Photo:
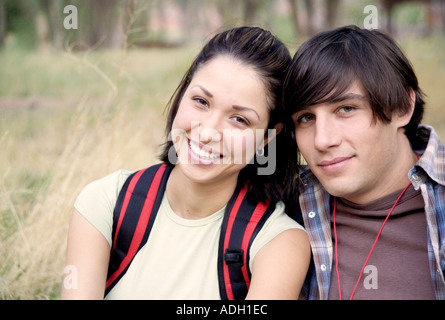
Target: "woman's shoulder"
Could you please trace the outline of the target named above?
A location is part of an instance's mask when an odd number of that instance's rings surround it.
[[[94,180],[86,185],[81,191],[78,197],[82,198],[85,197],[87,198],[102,195],[102,196],[106,195],[116,199],[119,192],[126,180],[133,172],[125,169],[121,169],[116,171],[101,178]]]
[[[250,251],[251,260],[250,263],[251,264],[255,255],[261,248],[272,240],[281,233],[287,230],[293,229],[297,229],[304,230],[303,226],[287,215],[285,209],[285,204],[280,201],[276,203],[274,212],[271,215],[258,233],[252,244]]]
[[[111,234],[113,219],[113,211],[120,191],[127,178],[133,173],[132,171],[121,169],[89,183],[81,190],[75,201],[74,206],[77,211],[102,233],[109,243],[111,243]]]
[[[280,201],[276,203],[275,209],[268,221],[267,223],[272,224],[280,225],[286,227],[290,229],[291,228],[304,229],[303,226],[289,216],[286,211],[286,207],[284,203]]]
[[[87,186],[91,186],[112,185],[116,185],[123,184],[128,177],[134,172],[126,169],[120,169],[118,170],[113,172],[109,174],[98,179],[94,180],[87,185]]]

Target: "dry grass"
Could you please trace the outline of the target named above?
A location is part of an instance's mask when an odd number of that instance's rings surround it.
[[[433,126],[439,135],[442,142],[445,142],[445,76],[445,40],[443,36],[428,37],[421,39],[407,39],[402,42],[404,50],[411,61],[418,77],[419,83],[422,89],[426,94],[426,103],[425,114],[423,123]]]
[[[121,168],[134,169],[142,168],[156,162],[160,144],[163,140],[164,122],[162,111],[191,58],[190,49],[177,50],[131,51],[124,57],[117,53],[103,53],[90,56],[34,53],[22,57],[21,65],[16,61],[8,61],[14,72],[22,75],[23,79],[6,84],[7,78],[1,78],[9,88],[2,88],[9,98],[0,98],[0,146],[2,150],[0,156],[0,299],[50,299],[58,297],[63,273],[66,234],[74,200],[81,188],[91,181]],[[35,81],[39,78],[34,72],[45,78],[39,83],[30,82],[27,88],[26,69],[29,65]],[[2,60],[14,60],[13,54],[4,53]],[[19,98],[25,90],[33,98]]]
[[[178,49],[81,54],[0,52],[0,137],[0,299],[58,299],[62,280],[68,223],[75,197],[85,184],[120,168],[138,169],[156,162],[159,144],[163,139],[163,108],[198,48]],[[445,78],[445,40],[436,38],[406,40],[402,43],[417,72],[421,85],[429,96],[425,123],[435,126],[443,141],[445,140]]]

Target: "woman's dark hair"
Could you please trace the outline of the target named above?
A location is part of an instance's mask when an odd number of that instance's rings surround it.
[[[291,64],[284,86],[284,95],[285,107],[290,116],[304,107],[325,102],[331,102],[338,98],[356,81],[360,83],[371,106],[375,120],[379,120],[385,123],[389,123],[394,113],[402,115],[410,111],[411,105],[411,89],[415,94],[415,104],[413,116],[410,121],[405,127],[405,133],[412,144],[415,139],[418,126],[422,119],[424,111],[423,92],[419,87],[417,78],[410,63],[394,40],[380,31],[363,29],[355,26],[348,26],[319,33],[308,40],[298,49]]]
[[[182,98],[196,72],[203,66],[215,58],[221,56],[228,56],[245,65],[253,68],[264,82],[267,93],[270,118],[267,129],[272,129],[278,124],[284,122],[285,114],[282,102],[282,87],[291,59],[288,49],[281,41],[270,32],[258,27],[240,27],[227,30],[215,35],[203,48],[191,65],[168,103],[166,111],[168,112],[166,127],[166,134],[169,135]],[[271,200],[275,201],[281,198],[281,188],[287,176],[285,172],[287,160],[286,152],[280,153],[276,152],[276,156],[267,158],[277,161],[274,174],[258,175],[258,169],[261,163],[256,157],[254,161],[241,170],[238,179],[238,186],[249,180],[248,196],[253,200],[260,201]],[[164,146],[160,159],[165,163],[172,165],[169,161],[169,153],[174,149],[172,140],[168,139]],[[278,134],[274,142],[277,148],[282,148],[281,141],[283,134]],[[269,143],[264,148],[264,157],[268,156]]]

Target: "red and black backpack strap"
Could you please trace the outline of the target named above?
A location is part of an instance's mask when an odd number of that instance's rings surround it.
[[[134,257],[147,241],[163,197],[167,181],[172,168],[164,164],[159,164],[134,173],[125,182],[119,194],[113,214],[112,246],[108,273],[105,291],[106,296],[127,271]],[[245,299],[250,283],[251,274],[248,266],[250,246],[259,231],[276,207],[267,203],[252,203],[247,199],[247,185],[235,191],[227,205],[222,224],[218,252],[218,273],[220,293],[223,300]]]
[[[113,226],[112,237],[113,241],[110,256],[110,260],[108,274],[106,283],[105,296],[110,291],[126,272],[137,252],[143,247],[147,240],[163,197],[165,188],[171,168],[165,164],[159,164],[134,173],[125,182],[119,194],[113,214]]]
[[[265,203],[261,202],[256,203],[252,203],[248,200],[247,193],[248,186],[246,185],[236,191],[228,203],[221,228],[218,257],[218,273],[220,293],[222,300],[240,300],[245,299],[250,285],[251,273],[249,267],[249,253],[251,245],[256,236],[276,207],[269,202]]]

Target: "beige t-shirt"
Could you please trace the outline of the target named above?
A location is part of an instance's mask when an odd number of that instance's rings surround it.
[[[105,299],[220,299],[217,269],[217,259],[220,229],[224,213],[225,207],[205,218],[196,220],[192,220],[181,218],[173,212],[167,199],[165,193],[147,243],[136,255],[127,272],[109,293]],[[90,184],[83,189],[76,200],[75,207],[106,239],[111,247],[112,239],[113,210],[120,190],[125,181],[132,172],[124,170],[120,170]],[[284,205],[280,202],[253,242],[250,251],[250,269],[256,253],[266,244],[281,232],[290,229],[303,229],[300,225],[285,214]]]

